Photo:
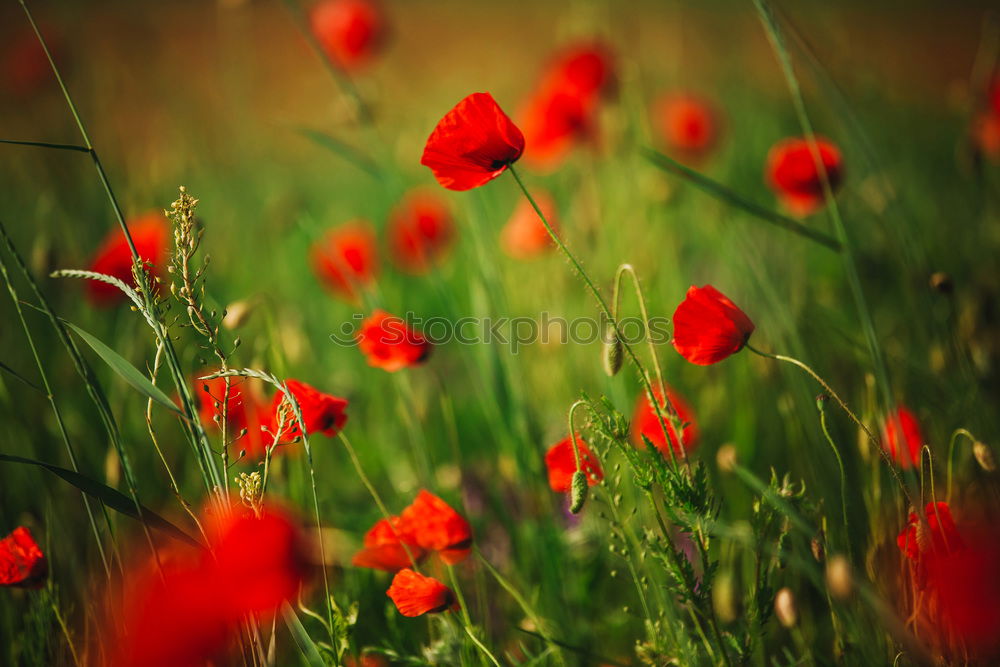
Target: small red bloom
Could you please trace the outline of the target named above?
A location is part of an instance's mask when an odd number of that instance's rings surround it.
[[[386,21],[382,12],[378,5],[368,0],[326,0],[314,6],[310,13],[310,24],[315,37],[332,62],[345,70],[356,69],[368,63],[384,44],[387,31]]]
[[[16,528],[7,536],[0,540],[0,586],[31,588],[41,588],[48,573],[48,564],[44,555],[28,529],[22,526]]]
[[[154,272],[162,272],[167,260],[170,227],[161,213],[149,213],[128,221],[129,230],[140,258],[152,266]],[[124,233],[117,227],[107,236],[93,258],[88,270],[116,277],[128,285],[134,287],[132,276],[132,255]],[[126,299],[125,295],[115,286],[96,280],[87,280],[86,285],[88,301],[97,306],[108,306],[116,304]]]
[[[525,144],[523,135],[489,93],[473,93],[462,100],[444,116],[429,136],[420,163],[430,168],[441,186],[453,190],[466,190],[481,186],[500,175],[512,163],[521,157]]]
[[[558,493],[568,493],[571,489],[572,478],[577,468],[571,438],[567,437],[549,448],[545,457],[545,462],[548,472],[548,478],[551,489]],[[584,441],[577,434],[576,439],[577,449],[580,455],[581,469],[587,477],[589,486],[597,485],[603,478],[603,473],[597,458],[590,450]]]
[[[381,310],[377,310],[363,322],[357,338],[359,348],[366,357],[370,366],[393,372],[423,363],[430,355],[431,345],[423,336],[406,326],[405,320]]]
[[[779,199],[789,210],[797,215],[808,215],[819,209],[823,204],[824,194],[821,174],[818,170],[809,141],[803,138],[789,138],[776,143],[768,154],[766,166],[766,180]],[[843,179],[843,163],[840,151],[832,142],[824,138],[816,137],[816,143],[831,189],[836,191]]]
[[[44,51],[33,30],[25,28],[13,36],[9,36],[0,55],[0,89],[14,97],[21,98],[29,98],[42,90],[47,85],[55,86],[55,79]],[[55,60],[59,63],[62,40],[58,32],[50,26],[42,25],[41,31]]]
[[[248,388],[244,378],[229,378],[230,382],[229,395],[226,409],[227,435],[236,450],[245,450],[248,457],[258,460],[263,458],[272,441],[263,433],[261,426],[267,425],[268,405]],[[215,378],[208,380],[197,380],[196,392],[200,403],[199,415],[204,424],[221,430],[222,404],[226,394],[225,378]],[[243,429],[247,429],[244,436],[239,435]]]
[[[1000,74],[996,74],[992,79],[988,93],[988,103],[993,115],[1000,116]]]
[[[673,94],[664,97],[658,102],[654,111],[654,118],[666,144],[671,152],[684,159],[695,161],[705,157],[716,145],[719,133],[719,115],[709,102],[697,96],[688,94]]]
[[[645,448],[644,436],[665,455],[669,454],[661,425],[656,413],[645,394],[638,397],[632,423],[632,438],[637,447]],[[667,386],[667,395],[683,426],[681,433],[684,451],[690,454],[698,446],[699,434],[692,410],[679,394]],[[670,440],[675,456],[681,456],[681,447],[677,440],[676,431],[669,417],[669,413],[662,399],[662,395],[657,390],[656,395],[663,414]]]
[[[331,291],[352,302],[358,302],[358,289],[366,287],[373,282],[378,271],[377,247],[374,233],[366,222],[357,221],[329,230],[321,240],[314,243],[310,251],[310,257],[314,272]]]
[[[746,314],[724,295],[709,284],[702,287],[691,286],[684,300],[677,308],[673,317],[674,330],[672,342],[675,348],[689,362],[700,365],[714,364],[741,350],[756,327]]]
[[[455,229],[451,214],[447,206],[438,196],[424,192],[418,191],[407,195],[404,199],[394,210],[389,219],[387,230],[390,252],[397,265],[408,273],[417,274],[426,272],[431,266],[440,262],[450,249],[455,237]]]
[[[979,114],[973,119],[972,130],[972,140],[976,148],[986,157],[994,161],[1000,160],[1000,112],[989,111]]]
[[[899,406],[895,413],[886,420],[883,431],[883,445],[890,456],[900,467],[905,469],[919,464],[920,454],[924,441],[919,425],[915,416],[906,406]]]
[[[472,531],[468,521],[441,499],[428,491],[421,490],[412,504],[402,511],[401,520],[407,543],[413,543],[429,551],[436,551],[445,563],[454,564],[463,560],[469,555],[472,539]]]
[[[913,561],[917,561],[944,556],[962,547],[963,543],[952,517],[948,504],[944,502],[930,503],[925,506],[926,526],[922,524],[916,512],[910,512],[907,525],[897,537],[897,544],[906,557]]]
[[[355,566],[394,572],[412,566],[411,555],[413,560],[420,561],[426,552],[416,544],[405,543],[405,548],[403,540],[407,534],[399,517],[392,517],[391,521],[384,519],[378,521],[365,535],[363,544],[364,548],[354,555],[352,562]]]
[[[402,569],[395,576],[387,593],[401,614],[408,617],[414,617],[429,613],[443,612],[457,605],[453,592],[446,586],[437,580],[417,573],[410,569]]]
[[[335,436],[343,427],[347,421],[346,408],[349,402],[342,398],[323,393],[308,384],[289,378],[285,383],[297,402],[301,411],[307,435],[320,432],[329,437]],[[286,443],[301,435],[301,430],[293,412],[289,409],[283,392],[278,392],[272,399],[269,431],[273,436],[278,429],[281,414],[285,414],[285,421],[279,437],[279,442]]]
[[[555,248],[555,244],[538,215],[527,199],[522,198],[518,203],[511,217],[502,230],[500,236],[500,244],[504,251],[513,258],[523,260],[532,259]],[[558,214],[554,199],[545,190],[540,190],[532,194],[546,219],[558,233]]]

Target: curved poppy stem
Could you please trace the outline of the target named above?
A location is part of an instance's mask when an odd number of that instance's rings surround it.
[[[582,462],[576,438],[574,424],[574,418],[575,412],[578,407],[587,405],[585,401],[581,400],[577,400],[570,407],[568,415],[568,422],[569,434],[574,456],[577,474],[582,471]]]
[[[946,499],[949,504],[951,503],[952,495],[953,465],[953,457],[958,438],[962,436],[966,437],[970,441],[974,443],[976,439],[974,435],[966,429],[960,428],[954,431],[951,437],[948,452],[946,487]]]
[[[631,264],[624,263],[619,266],[616,274],[612,302],[612,313],[617,320],[620,304],[620,293],[622,278],[626,273],[631,277],[637,297],[641,316],[643,321],[649,353],[652,360],[659,390],[665,396],[666,392],[661,365],[652,340],[649,336],[649,317],[645,298],[637,275]]]
[[[834,454],[838,465],[840,477],[841,506],[846,540],[849,554],[851,551],[851,542],[846,500],[847,490],[847,482],[845,469],[839,449],[830,433],[828,428],[825,407],[826,400],[823,396],[816,400],[819,412],[821,429]]]
[[[665,440],[668,444],[672,442],[666,421],[646,371],[631,346],[625,340],[617,319],[593,281],[578,260],[555,231],[526,187],[512,163],[508,163],[507,167],[524,195],[538,216],[549,235],[560,250],[569,261],[597,302],[599,307],[611,323],[617,336],[630,359],[639,371],[640,380],[657,417],[664,435]],[[668,396],[663,395],[664,403],[670,414],[677,414]],[[667,446],[672,464],[677,465],[672,446]]]

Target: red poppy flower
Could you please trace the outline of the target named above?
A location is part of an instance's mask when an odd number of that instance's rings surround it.
[[[319,278],[331,291],[352,302],[358,302],[358,289],[366,287],[373,282],[378,271],[378,265],[375,235],[367,223],[361,221],[357,221],[329,230],[321,240],[313,244],[310,253],[313,270]]]
[[[437,195],[419,191],[409,194],[393,211],[389,219],[387,230],[390,252],[394,260],[404,271],[414,274],[424,273],[433,265],[439,263],[447,253],[453,242],[455,235],[454,223],[448,207]]]
[[[568,493],[571,489],[572,478],[577,468],[571,438],[567,437],[549,448],[545,457],[545,462],[548,472],[548,478],[551,489],[558,493]],[[589,486],[597,485],[603,478],[603,473],[597,458],[590,450],[584,441],[577,435],[576,440],[581,462],[581,469],[587,477]]]
[[[410,569],[402,569],[395,575],[387,594],[402,615],[409,617],[416,617],[428,613],[442,612],[457,607],[456,598],[451,590],[436,579],[419,574]]]
[[[9,37],[0,57],[0,87],[14,97],[27,98],[38,93],[48,84],[55,85],[55,80],[49,63],[44,51],[33,30],[23,29],[15,36]],[[57,62],[61,61],[60,54],[62,41],[58,31],[49,26],[43,25],[40,30],[45,37],[50,51]]]
[[[500,236],[500,244],[504,251],[513,258],[523,260],[532,259],[555,248],[555,244],[538,215],[527,199],[522,198],[518,203],[511,217],[502,230]],[[533,197],[547,220],[558,233],[558,214],[555,202],[549,193],[543,190],[533,192]]]
[[[974,118],[972,128],[972,140],[975,146],[983,155],[992,160],[1000,160],[1000,112],[984,112]]]
[[[413,543],[429,551],[436,551],[445,563],[454,564],[464,560],[471,550],[472,532],[469,522],[441,499],[428,491],[421,490],[412,504],[403,510],[401,517],[402,526],[406,533],[405,542]]]
[[[355,554],[352,561],[355,566],[394,572],[412,565],[411,558],[419,562],[426,553],[418,544],[404,544],[403,539],[406,534],[399,517],[392,517],[392,523],[385,519],[379,520],[365,535],[363,544],[364,548]]]
[[[632,438],[637,447],[645,448],[644,436],[665,455],[669,457],[669,453],[659,419],[644,392],[638,398],[632,422]],[[684,451],[690,454],[697,446],[700,434],[694,419],[694,413],[684,399],[669,387],[667,387],[667,396],[672,404],[683,427],[681,433]],[[677,440],[676,431],[670,419],[660,393],[656,390],[656,396],[661,408],[675,457],[681,455],[681,447]]]
[[[25,527],[21,526],[16,528],[7,536],[0,540],[0,586],[31,588],[41,588],[48,573],[48,565],[45,557],[29,530]]]
[[[129,230],[140,258],[152,266],[154,272],[162,272],[167,259],[170,230],[168,223],[161,213],[150,213],[128,221]],[[132,275],[132,256],[125,235],[116,225],[115,229],[107,236],[96,253],[89,267],[92,271],[116,277],[128,285],[134,286]],[[116,304],[126,299],[125,295],[115,286],[96,280],[87,280],[86,287],[88,300],[93,304],[99,306],[108,306]]]
[[[994,115],[1000,116],[1000,75],[995,75],[992,79],[988,94],[988,99],[991,110]]]
[[[329,437],[335,436],[343,427],[347,421],[346,408],[349,402],[342,398],[323,393],[308,384],[289,378],[285,383],[299,405],[307,435],[319,432]],[[293,412],[287,411],[278,442],[286,443],[301,435],[301,430]],[[277,430],[281,414],[288,408],[281,405],[285,402],[283,392],[278,392],[272,399],[269,430],[273,437]]]
[[[444,116],[429,136],[420,162],[431,169],[435,177],[443,187],[454,190],[466,190],[481,186],[500,175],[512,163],[521,157],[525,144],[523,135],[489,93],[473,93],[462,100]]]
[[[431,344],[421,335],[408,327],[403,319],[381,310],[377,310],[363,322],[357,338],[359,348],[366,357],[370,366],[393,372],[423,363],[431,353]]]
[[[907,526],[901,531],[897,538],[897,544],[906,557],[913,561],[942,556],[960,548],[963,543],[952,517],[948,504],[944,502],[930,503],[925,506],[926,527],[914,511],[909,514]]]
[[[746,314],[724,295],[709,284],[702,287],[691,286],[684,300],[677,308],[673,317],[673,346],[689,362],[700,365],[714,364],[741,350],[756,327]]]
[[[368,63],[384,44],[387,31],[386,21],[382,12],[377,4],[368,0],[326,0],[314,6],[310,13],[310,24],[315,37],[332,62],[346,70],[356,69]]]
[[[766,166],[766,180],[783,204],[796,215],[808,215],[819,209],[823,204],[824,194],[821,174],[817,169],[810,143],[804,138],[789,138],[776,143],[768,154]],[[832,190],[836,191],[843,179],[843,163],[840,151],[832,142],[824,138],[816,137],[816,143],[825,172]]]
[[[262,430],[260,426],[266,426],[268,417],[268,405],[250,390],[243,378],[229,378],[230,382],[229,395],[226,409],[227,435],[236,450],[245,450],[248,457],[258,460],[263,458],[272,441]],[[225,378],[214,378],[209,380],[197,380],[196,392],[200,403],[199,415],[203,424],[221,429],[222,408],[222,402],[226,395]],[[246,429],[246,433],[240,437],[242,429]]]
[[[351,656],[345,656],[344,661],[345,667],[389,667],[389,661],[380,654],[365,654],[356,660]]]
[[[919,425],[915,416],[906,406],[901,406],[885,422],[883,432],[883,445],[890,456],[900,467],[905,469],[919,464],[920,454],[924,441]]]
[[[694,95],[686,94],[672,94],[664,97],[658,102],[654,111],[654,118],[666,144],[671,152],[682,158],[695,161],[705,157],[715,146],[718,140],[719,128],[718,113],[708,101]]]

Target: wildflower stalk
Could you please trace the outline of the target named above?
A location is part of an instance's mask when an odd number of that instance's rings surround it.
[[[649,335],[649,316],[643,291],[636,273],[631,264],[623,263],[618,268],[615,279],[612,303],[612,313],[616,319],[618,315],[620,304],[620,294],[622,279],[626,273],[631,277],[637,297],[649,353],[653,363],[657,381],[657,387],[662,395],[666,396],[666,390],[662,370],[654,344]]]
[[[820,417],[820,423],[822,432],[826,440],[830,446],[836,459],[838,465],[840,480],[841,507],[846,538],[849,552],[851,551],[850,544],[851,541],[846,501],[847,489],[847,483],[846,474],[842,458],[839,449],[831,435],[828,428],[825,408],[826,396],[820,396],[816,402]]]
[[[958,439],[963,436],[973,443],[976,443],[976,437],[970,432],[962,427],[954,431],[950,439],[948,451],[947,469],[946,490],[946,498],[948,503],[951,504],[952,494],[952,490],[954,454],[955,449]]]

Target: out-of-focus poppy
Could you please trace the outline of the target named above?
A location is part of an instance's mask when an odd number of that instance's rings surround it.
[[[512,163],[519,159],[525,147],[523,135],[489,93],[473,93],[462,100],[441,119],[428,138],[420,163],[430,168],[441,186],[453,190],[466,190],[481,186],[500,175]]]
[[[963,543],[955,524],[948,504],[944,502],[931,503],[926,504],[925,511],[926,526],[915,511],[909,514],[907,525],[897,537],[897,544],[902,552],[912,561],[931,559],[946,555],[962,547]]]
[[[369,0],[324,0],[313,7],[310,13],[311,28],[317,40],[332,62],[345,70],[353,70],[368,64],[384,45],[387,32],[387,27],[384,15],[378,4]]]
[[[243,378],[229,378],[230,384],[228,398],[226,404],[227,436],[236,450],[245,450],[248,457],[255,460],[263,458],[272,441],[263,432],[261,427],[268,425],[268,405],[250,389]],[[221,429],[222,409],[226,391],[226,378],[213,378],[208,380],[196,380],[196,391],[200,404],[199,412],[202,423]],[[242,429],[246,429],[246,433],[240,437]]]
[[[518,202],[511,217],[501,231],[500,244],[504,251],[513,258],[523,260],[532,259],[555,248],[555,244],[538,215],[528,200],[524,198]],[[539,190],[533,193],[533,197],[547,220],[558,234],[558,213],[554,199],[547,191]]]
[[[326,394],[303,382],[293,379],[289,379],[284,382],[298,404],[304,421],[306,434],[321,433],[329,437],[335,436],[343,427],[347,420],[346,408],[349,402],[345,399]],[[280,443],[286,443],[301,435],[301,428],[282,392],[278,392],[272,399],[269,429],[272,439],[276,434]],[[280,424],[283,416],[284,423]]]
[[[972,130],[972,139],[975,146],[982,154],[993,161],[1000,160],[1000,112],[982,112],[973,119]]]
[[[904,469],[918,465],[920,458],[920,452],[924,442],[918,421],[913,413],[906,406],[900,406],[886,419],[883,430],[883,445],[892,459]]]
[[[0,55],[0,87],[12,96],[24,99],[36,94],[49,84],[55,88],[55,79],[43,48],[33,30],[25,29],[20,31],[7,42]],[[50,26],[42,26],[41,31],[54,58],[58,60],[62,42],[58,32]]]
[[[402,569],[395,575],[387,594],[402,615],[409,617],[415,617],[430,613],[442,612],[457,606],[457,601],[452,591],[446,586],[436,579],[417,573],[410,569]]]
[[[369,653],[362,655],[358,660],[351,656],[345,656],[344,661],[345,667],[389,667],[389,663],[386,658],[378,654]]]
[[[405,542],[416,544],[424,549],[436,552],[446,564],[455,564],[465,559],[471,550],[472,531],[468,521],[441,499],[428,491],[421,489],[413,503],[403,510],[400,516],[403,529],[406,533]]]
[[[708,365],[716,363],[741,350],[756,327],[748,316],[728,298],[710,284],[701,287],[691,286],[682,302],[677,308],[673,317],[673,346],[689,362],[700,365]]]
[[[334,293],[352,302],[357,302],[359,298],[359,290],[368,286],[375,280],[378,270],[377,246],[375,236],[369,225],[361,221],[354,221],[329,230],[322,239],[314,243],[310,251],[310,257],[314,272],[324,284]]]
[[[443,259],[450,249],[455,237],[455,228],[451,214],[445,202],[439,197],[428,192],[418,190],[407,195],[390,216],[387,229],[390,254],[397,265],[408,273],[417,274],[424,273]]]
[[[571,489],[573,476],[577,469],[576,458],[573,452],[572,438],[568,437],[550,447],[545,456],[545,462],[547,469],[550,488],[557,493],[568,493]],[[603,473],[597,458],[577,433],[576,444],[580,457],[581,469],[587,477],[588,484],[592,486],[600,482],[603,478]]]
[[[711,103],[696,95],[684,93],[666,95],[655,104],[653,114],[654,122],[661,134],[670,153],[681,159],[694,162],[702,159],[708,155],[717,144],[720,131],[720,115]]]
[[[420,561],[426,553],[418,544],[403,543],[407,533],[401,524],[399,517],[392,517],[391,521],[384,519],[378,521],[365,535],[362,549],[354,555],[352,562],[355,566],[394,572],[412,565],[414,561]]]
[[[158,274],[162,272],[166,263],[169,249],[170,229],[167,221],[161,213],[149,213],[128,221],[129,230],[139,256],[148,265],[152,265],[152,271]],[[117,227],[109,233],[95,254],[89,266],[91,271],[112,276],[131,286],[135,286],[132,274],[133,261],[130,248],[123,232]],[[98,280],[87,280],[86,287],[88,300],[93,304],[99,306],[110,306],[121,302],[127,298],[117,287]]]
[[[48,565],[47,560],[36,541],[26,527],[19,526],[0,541],[0,586],[31,588],[41,588],[48,574]]]
[[[643,435],[666,456],[670,456],[660,422],[652,405],[645,394],[641,394],[637,401],[632,423],[632,440],[640,448],[645,446]],[[693,411],[683,398],[671,388],[667,386],[667,395],[683,427],[681,433],[684,451],[689,454],[698,446],[699,434]],[[678,442],[676,430],[672,423],[660,392],[656,390],[655,394],[663,414],[672,448],[675,456],[681,456],[681,443]]]
[[[801,138],[787,138],[775,144],[768,154],[765,170],[767,183],[774,191],[783,205],[794,214],[804,216],[813,213],[822,207],[824,199],[823,181],[808,140]],[[830,140],[816,136],[816,146],[831,189],[835,192],[843,180],[844,167],[841,152]]]
[[[381,310],[377,310],[363,322],[357,335],[358,347],[368,360],[369,365],[389,372],[393,372],[423,363],[431,353],[431,344],[421,335],[407,326],[404,320]]]

